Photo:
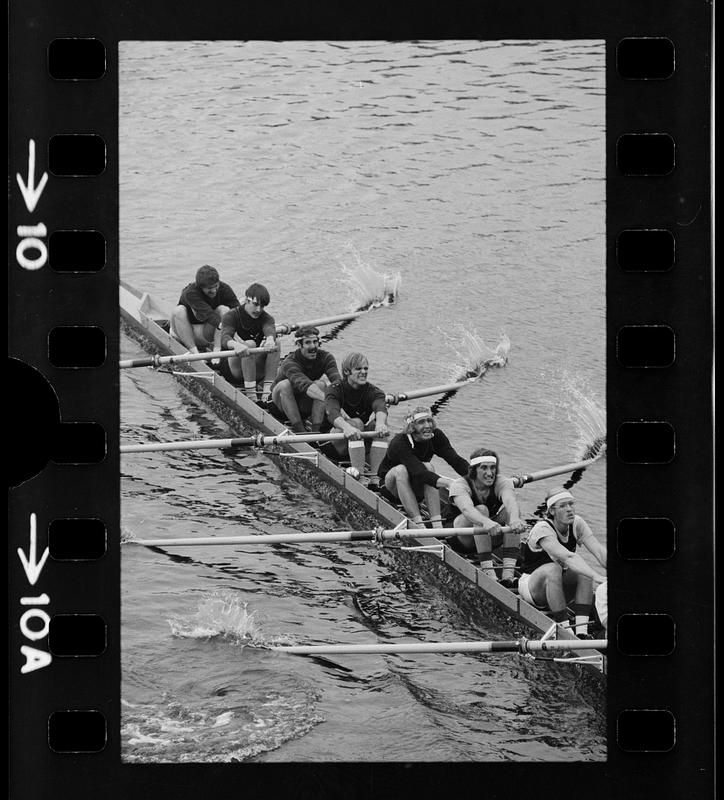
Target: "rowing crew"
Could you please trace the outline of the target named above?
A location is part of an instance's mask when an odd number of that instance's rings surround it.
[[[419,503],[425,501],[432,527],[478,527],[484,529],[482,534],[455,537],[450,544],[465,552],[472,552],[483,573],[493,580],[498,580],[494,564],[494,555],[503,562],[500,583],[508,588],[516,588],[515,569],[520,569],[521,577],[517,583],[518,592],[526,602],[548,612],[555,622],[565,621],[569,603],[574,614],[576,634],[587,633],[595,586],[603,585],[597,596],[600,618],[604,616],[606,578],[577,552],[579,545],[588,550],[600,569],[605,570],[607,554],[605,546],[597,540],[584,519],[576,514],[574,496],[564,488],[556,488],[548,492],[546,499],[546,515],[528,531],[521,515],[512,478],[501,473],[498,454],[486,448],[475,449],[468,462],[455,451],[446,435],[438,428],[429,409],[418,407],[407,417],[405,430],[392,439],[379,471],[384,484],[380,494],[401,503],[414,523],[422,524]],[[442,457],[461,477],[454,479],[440,475],[432,467],[433,456]],[[440,489],[447,498],[443,512]]]
[[[501,474],[498,454],[482,447],[472,452],[469,462],[456,452],[445,433],[437,427],[430,408],[419,406],[406,416],[403,431],[388,441],[387,406],[397,400],[368,381],[369,362],[360,352],[347,354],[339,371],[334,355],[320,347],[319,329],[310,325],[295,332],[296,349],[280,362],[275,321],[265,310],[271,299],[265,286],[254,282],[246,291],[243,306],[215,269],[206,265],[197,270],[194,283],[184,289],[172,317],[172,333],[194,353],[200,348],[231,349],[238,355],[222,360],[221,373],[235,384],[243,381],[245,394],[253,401],[270,402],[294,433],[334,428],[344,434],[344,440],[329,443],[337,460],[348,459],[354,475],[369,471],[371,487],[393,502],[401,504],[413,524],[422,525],[420,505],[424,500],[432,527],[481,527],[482,534],[456,537],[457,549],[473,553],[483,572],[495,581],[494,553],[502,561],[501,584],[514,589],[514,573],[520,562],[519,594],[526,602],[547,611],[556,622],[565,620],[569,601],[575,616],[576,633],[586,633],[595,586],[601,586],[595,598],[600,609],[605,608],[605,578],[575,551],[580,543],[605,570],[606,549],[593,534],[585,520],[575,514],[573,496],[562,487],[547,493],[546,515],[520,540],[527,527],[522,519],[511,477]],[[455,479],[438,474],[431,465],[434,456],[443,459],[460,477]],[[361,439],[362,431],[377,431],[379,439]],[[263,347],[266,352],[244,357],[246,349]],[[444,514],[440,490],[446,498]]]

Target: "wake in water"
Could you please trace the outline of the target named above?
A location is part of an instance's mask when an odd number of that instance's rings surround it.
[[[438,329],[441,336],[447,340],[455,354],[455,360],[451,369],[449,380],[456,383],[464,381],[470,381],[481,378],[492,367],[502,367],[506,365],[511,344],[507,335],[501,331],[496,347],[491,349],[477,333],[466,328],[462,325],[452,326],[452,335],[449,330]],[[433,414],[437,414],[440,409],[445,406],[458,391],[460,387],[445,393],[432,404],[431,409]]]
[[[377,271],[369,264],[362,260],[358,252],[351,244],[347,244],[346,248],[351,254],[354,262],[350,265],[341,260],[341,270],[343,274],[343,280],[350,296],[350,312],[360,312],[393,304],[398,294],[401,282],[401,273],[381,273]],[[336,337],[355,320],[344,320],[331,329],[322,337],[322,341],[330,341]]]
[[[170,618],[168,622],[173,636],[178,638],[199,639],[221,638],[232,643],[261,648],[295,643],[289,637],[281,635],[271,635],[262,631],[262,627],[256,616],[256,612],[249,612],[247,603],[243,601],[232,591],[214,593],[203,598],[195,612],[187,616]]]

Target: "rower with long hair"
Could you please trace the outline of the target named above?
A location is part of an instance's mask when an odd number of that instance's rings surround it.
[[[472,536],[458,536],[457,540],[464,550],[476,552],[480,567],[488,577],[498,580],[493,563],[493,551],[499,550],[503,568],[500,583],[508,588],[515,587],[514,573],[520,546],[520,534],[527,527],[521,517],[512,479],[501,474],[498,453],[486,448],[478,448],[471,453],[467,475],[453,481],[448,491],[451,509],[448,520],[455,527],[477,526],[484,528],[484,533]],[[510,527],[510,532],[503,533],[502,526]]]
[[[448,463],[459,475],[466,475],[469,463],[456,452],[446,435],[437,426],[429,406],[417,406],[406,416],[404,430],[392,438],[385,456],[379,468],[378,475],[382,483],[381,494],[395,502],[399,501],[412,521],[419,526],[423,523],[419,504],[424,498],[432,527],[442,528],[441,504],[439,489],[449,487],[454,479],[438,474],[431,465],[432,458],[438,456]]]
[[[607,580],[600,572],[589,565],[577,551],[579,543],[588,550],[602,568],[606,568],[607,552],[606,546],[599,542],[584,519],[575,513],[575,499],[565,487],[556,487],[546,494],[546,517],[535,524],[521,547],[521,575],[518,588],[520,596],[525,601],[548,611],[553,620],[560,623],[567,620],[567,603],[572,601],[571,608],[575,617],[575,633],[580,636],[587,634],[595,587]]]
[[[381,437],[388,436],[386,394],[368,380],[369,364],[367,357],[357,351],[346,355],[341,364],[342,379],[331,384],[325,391],[325,405],[328,421],[346,436],[344,440],[329,442],[328,447],[334,448],[338,457],[349,457],[351,467],[360,474],[364,471],[366,459],[369,459],[370,484],[374,489],[379,481],[378,470],[387,450],[387,442],[383,439],[363,440],[360,434],[364,431],[376,431]]]

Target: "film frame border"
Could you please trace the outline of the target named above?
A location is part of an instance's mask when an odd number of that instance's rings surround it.
[[[432,6],[420,6],[414,23],[386,17],[372,37],[368,20],[312,17],[305,22],[290,7],[284,22],[262,23],[263,15],[240,20],[224,9],[216,23],[195,21],[182,11],[173,29],[173,39],[210,38],[225,19],[231,39],[276,38],[354,39],[539,38],[589,38],[606,39],[607,112],[607,397],[609,458],[615,458],[622,434],[631,457],[609,470],[608,505],[621,509],[609,517],[609,536],[621,537],[621,520],[671,520],[675,544],[670,556],[645,559],[620,556],[610,566],[614,589],[609,599],[611,619],[636,627],[639,615],[671,618],[676,634],[673,652],[642,659],[611,649],[608,697],[609,759],[604,765],[565,765],[569,770],[602,778],[592,796],[619,796],[623,780],[633,796],[698,778],[702,787],[711,785],[712,739],[700,722],[714,711],[688,705],[685,685],[713,685],[712,652],[700,627],[714,628],[710,614],[704,627],[684,601],[687,591],[698,589],[713,610],[713,595],[702,586],[712,573],[712,552],[689,532],[708,528],[709,487],[692,490],[683,461],[713,476],[709,434],[712,411],[709,393],[691,393],[684,378],[710,370],[711,321],[702,321],[702,306],[711,311],[709,115],[711,9],[706,5],[657,9],[656,20],[615,1],[604,15],[594,8],[571,29],[566,6],[531,25],[514,20],[520,3],[501,10],[492,27],[472,10],[440,24]],[[100,422],[107,434],[98,463],[74,463],[90,456],[74,453],[66,463],[49,463],[42,473],[11,491],[11,560],[17,546],[26,547],[29,508],[47,521],[77,518],[105,521],[106,552],[92,565],[54,560],[31,590],[17,561],[11,576],[12,699],[28,713],[12,717],[15,784],[38,763],[68,785],[100,787],[110,769],[126,790],[143,782],[159,765],[120,765],[120,621],[117,598],[109,597],[108,586],[119,586],[118,519],[118,379],[115,367],[119,348],[117,299],[118,243],[117,43],[124,38],[163,38],[169,22],[160,10],[124,20],[111,9],[56,7],[34,0],[11,10],[11,34],[15,37],[11,65],[11,173],[29,168],[29,139],[35,141],[36,180],[48,167],[40,146],[59,134],[95,134],[105,142],[105,166],[91,177],[74,179],[72,171],[52,176],[34,214],[13,185],[10,209],[10,284],[16,298],[32,298],[37,326],[27,332],[17,306],[10,311],[11,356],[30,364],[49,379],[65,423]],[[83,660],[57,658],[50,669],[21,676],[17,645],[23,636],[18,611],[45,608],[43,602],[14,604],[48,595],[50,616],[100,613],[107,624],[103,653]],[[17,227],[27,228],[25,239],[43,240],[39,225],[51,236],[63,231],[95,231],[105,239],[103,268],[71,273],[17,265]],[[53,753],[43,736],[53,712],[99,712],[105,716],[104,746],[93,755]],[[73,81],[49,78],[46,55],[50,42],[69,39],[90,40],[104,44],[105,73]],[[666,231],[673,234],[675,252],[668,269],[628,270],[621,265],[621,242],[627,232]],[[638,174],[618,168],[626,136],[671,136],[676,162],[667,174]],[[620,75],[620,44],[637,38],[673,43],[675,70],[657,77]],[[72,339],[82,327],[105,330],[104,358],[74,367],[61,346],[54,362],[48,339],[52,331]],[[429,766],[354,764],[343,767],[387,789],[429,779]],[[537,783],[544,772],[564,765],[515,763],[493,766],[521,787]],[[339,765],[290,766],[322,790],[346,780]],[[696,507],[683,518],[675,488],[683,482]],[[658,363],[649,363],[641,337],[659,337]],[[640,426],[653,424],[674,426],[665,442]],[[222,773],[205,765],[189,765],[194,772],[223,782]],[[474,775],[469,765],[454,765],[461,786]],[[622,714],[625,722],[628,749],[618,746]],[[649,742],[641,751],[630,745],[636,732]],[[77,435],[57,438],[60,450],[79,439]],[[636,585],[641,597],[631,599],[620,587]],[[654,713],[652,726],[630,712]],[[684,686],[671,693],[671,669]],[[38,549],[47,541],[41,527],[37,528]],[[84,309],[74,302],[80,290],[86,300]],[[103,398],[101,414],[92,398]],[[682,564],[693,574],[681,577]],[[692,644],[690,630],[700,633]]]

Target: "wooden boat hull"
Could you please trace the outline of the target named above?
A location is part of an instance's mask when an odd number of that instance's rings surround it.
[[[437,546],[440,556],[394,547],[386,548],[400,564],[408,566],[417,574],[428,574],[474,616],[480,615],[481,621],[495,620],[508,629],[517,628],[516,635],[539,637],[549,630],[552,623],[549,617],[488,577],[478,568],[437,539],[412,540],[410,546]],[[408,521],[400,511],[372,492],[319,452],[305,443],[289,443],[275,448],[275,452],[265,451],[285,473],[310,489],[333,508],[354,529],[369,529],[380,525],[391,528]],[[215,373],[210,377],[207,364],[198,361],[184,364],[174,376],[240,435],[256,432],[272,435],[280,435],[286,429],[279,421],[246,397],[244,393]],[[168,314],[149,296],[121,281],[120,286],[121,321],[126,332],[150,353],[164,355],[182,354],[187,350],[168,333],[161,321],[168,321]],[[586,663],[584,673],[600,678],[601,670]],[[557,638],[576,639],[570,631],[557,630]],[[295,454],[302,457],[284,456],[280,453]],[[574,651],[573,655],[591,655]]]

